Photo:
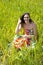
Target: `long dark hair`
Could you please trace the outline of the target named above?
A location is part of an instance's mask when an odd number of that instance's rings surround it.
[[[25,25],[24,17],[26,14],[29,15],[30,18],[30,14],[29,13],[25,13],[20,17],[22,27],[24,23]],[[29,19],[29,23],[33,22],[31,18]]]

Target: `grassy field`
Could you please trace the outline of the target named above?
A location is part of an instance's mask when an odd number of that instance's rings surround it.
[[[43,0],[0,0],[0,65],[43,65]],[[30,45],[30,48],[25,48],[27,47],[22,48],[21,51],[17,52],[19,51],[13,47],[12,47],[11,43],[13,40],[15,33],[15,28],[19,17],[24,13],[26,12],[29,12],[31,17],[36,24],[37,24],[38,36],[38,40],[36,46],[35,44],[35,48],[32,48]]]

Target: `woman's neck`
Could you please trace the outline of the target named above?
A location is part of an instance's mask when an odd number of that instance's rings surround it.
[[[31,23],[27,22],[26,25],[29,25]]]

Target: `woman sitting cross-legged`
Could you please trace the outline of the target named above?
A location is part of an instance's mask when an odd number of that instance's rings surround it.
[[[30,14],[29,13],[25,13],[19,18],[15,32],[17,35],[15,40],[13,41],[16,48],[21,48],[24,44],[24,42],[26,42],[26,46],[30,46],[30,43],[32,39],[33,37],[35,41],[36,39],[37,41],[37,27],[35,23],[35,21],[34,23],[30,17]],[[20,36],[19,33],[22,28],[24,31],[23,35],[21,34]]]

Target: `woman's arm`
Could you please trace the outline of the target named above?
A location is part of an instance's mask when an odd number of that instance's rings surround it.
[[[37,27],[35,23],[33,24],[33,28],[35,40],[37,40]]]
[[[18,34],[19,34],[19,32],[21,28],[21,23],[20,25],[21,21],[19,18],[17,26],[15,30],[15,33]]]

